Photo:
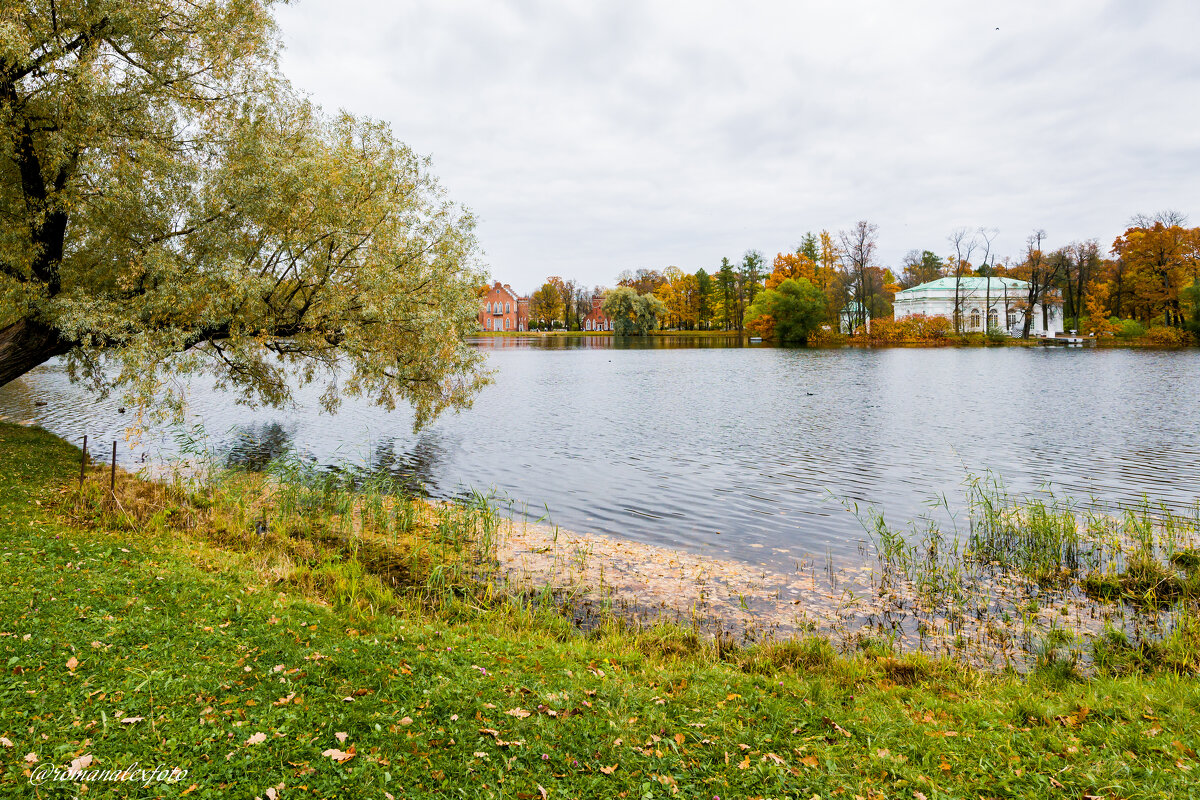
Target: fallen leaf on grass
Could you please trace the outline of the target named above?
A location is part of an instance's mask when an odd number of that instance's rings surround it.
[[[126,717],[120,720],[120,724],[135,724],[139,722],[144,721],[145,718],[142,716],[132,716],[130,717]]]
[[[267,738],[265,734],[261,732],[256,732],[247,739],[245,743],[249,745],[255,745],[264,742]]]
[[[412,725],[413,721],[411,717],[405,716],[399,722],[400,725],[405,726]]]
[[[340,743],[344,743],[348,737],[348,734],[345,732],[335,732],[335,736]]]
[[[0,736],[0,746],[10,748],[14,747],[14,743],[10,740],[5,737]]]
[[[532,715],[530,711],[519,708],[508,709],[505,714],[519,718],[526,718]]]
[[[68,670],[73,672],[79,664],[78,660],[73,656],[68,659],[66,663]]]
[[[77,758],[73,759],[68,767],[68,775],[73,776],[90,766],[94,760],[92,754],[86,754]]]
[[[30,752],[25,755],[24,760],[26,763],[33,764],[38,762],[38,757],[34,752]]]
[[[784,759],[773,753],[768,752],[763,756],[762,760],[768,760],[777,765],[786,766],[786,762]]]
[[[815,768],[819,766],[819,760],[814,756],[810,755],[801,758],[800,762],[808,767]]]
[[[356,756],[355,746],[351,746],[348,751],[344,751],[334,748],[327,749],[320,754],[323,756],[328,757],[338,763],[344,763]]]
[[[833,730],[838,733],[847,738],[851,738],[852,734],[832,720],[828,717],[823,717],[823,722]]]
[[[616,764],[607,767],[603,766],[600,767],[600,772],[606,775],[610,775],[614,773],[617,769],[617,765]]]
[[[523,741],[519,740],[509,741],[505,741],[501,739],[497,730],[486,728],[479,728],[479,733],[492,737],[497,745],[502,747],[513,746],[519,746],[523,745]]]
[[[289,693],[288,695],[277,700],[273,702],[273,706],[277,707],[286,705],[294,699],[296,693]]]

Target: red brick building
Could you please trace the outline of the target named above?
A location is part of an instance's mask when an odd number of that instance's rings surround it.
[[[592,310],[584,319],[582,327],[584,331],[612,331],[612,322],[604,313],[601,307],[603,300],[603,295],[595,294],[592,298]]]
[[[508,284],[502,284],[497,281],[490,287],[482,298],[479,319],[480,328],[484,331],[528,331],[529,297],[517,297]]]

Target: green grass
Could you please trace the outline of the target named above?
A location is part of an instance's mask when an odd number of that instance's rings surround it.
[[[847,655],[818,640],[784,642],[744,649],[665,625],[644,631],[612,620],[585,634],[538,606],[459,592],[430,595],[428,580],[438,565],[426,549],[423,574],[386,585],[344,546],[292,551],[282,511],[269,517],[270,532],[258,542],[237,526],[257,516],[252,495],[221,488],[186,499],[123,478],[118,497],[136,509],[111,506],[96,476],[82,494],[73,488],[79,451],[40,430],[0,425],[0,737],[0,781],[4,796],[68,797],[72,787],[28,784],[32,768],[92,754],[92,769],[156,765],[188,770],[182,782],[148,787],[91,781],[84,797],[264,797],[271,786],[283,797],[655,798],[836,797],[1181,797],[1199,794],[1200,693],[1194,676],[1140,669],[1115,636],[1110,649],[1121,670],[1085,681],[1052,657],[1028,677],[986,673],[920,656],[896,657],[874,643]],[[306,512],[315,531],[334,530],[348,514],[313,503]],[[321,753],[335,748],[354,756],[342,764]],[[466,512],[456,524],[475,525],[480,519]]]

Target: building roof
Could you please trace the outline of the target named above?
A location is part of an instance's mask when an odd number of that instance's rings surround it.
[[[910,293],[914,296],[927,292],[954,291],[955,287],[955,277],[944,277],[897,292],[896,297],[899,298]],[[995,276],[990,278],[991,292],[1001,291],[1005,289],[1026,291],[1029,286],[1028,282],[1012,278]],[[989,279],[985,277],[972,276],[960,278],[960,292],[975,293],[982,293],[987,291]]]
[[[499,294],[506,294],[514,300],[518,301],[522,299],[512,290],[510,285],[496,281],[493,285],[488,287],[488,294],[489,296],[494,293]]]

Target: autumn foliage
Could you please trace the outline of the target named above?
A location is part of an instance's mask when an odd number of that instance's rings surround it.
[[[899,320],[881,319],[873,320],[869,332],[863,331],[870,342],[878,344],[903,343],[940,343],[946,340],[952,329],[950,320],[942,316],[927,316],[923,314],[913,314]]]

